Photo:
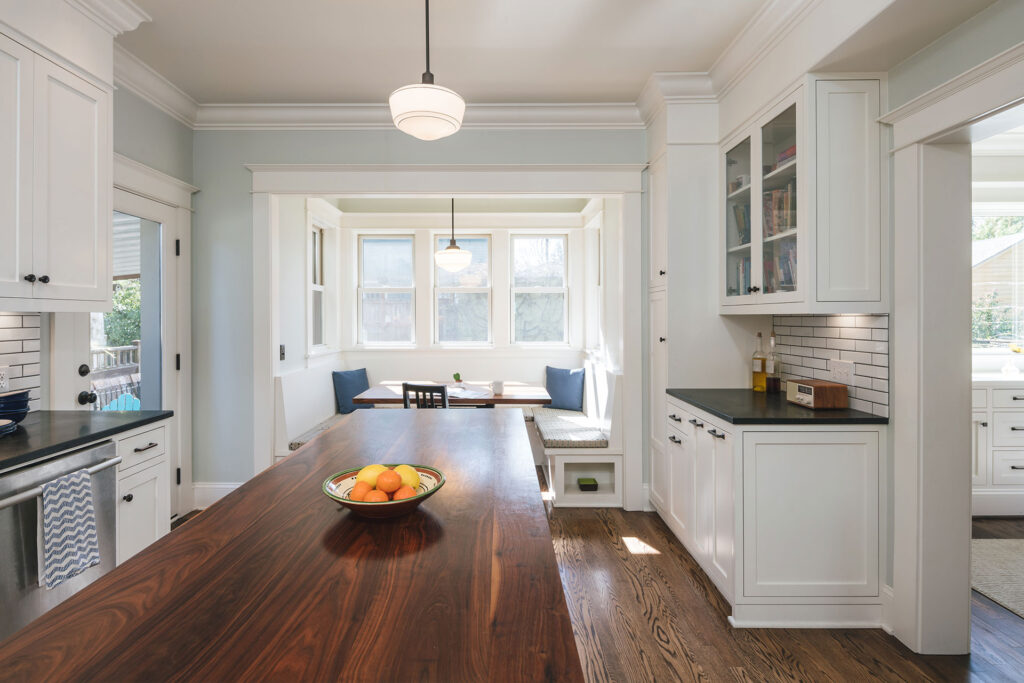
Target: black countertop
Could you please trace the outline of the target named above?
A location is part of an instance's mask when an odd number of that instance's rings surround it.
[[[783,393],[770,394],[756,393],[749,389],[670,389],[666,392],[671,396],[733,424],[742,425],[824,425],[847,424],[888,424],[888,418],[852,409],[838,409],[814,410],[789,403]]]
[[[150,411],[73,411],[37,411],[29,414],[14,433],[0,438],[0,471],[42,458],[49,455],[101,440],[126,431],[174,416],[171,410]]]

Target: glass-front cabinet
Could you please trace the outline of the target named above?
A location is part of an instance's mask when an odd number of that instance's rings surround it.
[[[801,101],[802,91],[797,91],[781,104],[764,115],[752,128],[725,145],[724,158],[725,170],[724,251],[722,303],[726,305],[780,303],[802,300],[801,271],[802,228],[797,198],[802,181],[799,164]]]

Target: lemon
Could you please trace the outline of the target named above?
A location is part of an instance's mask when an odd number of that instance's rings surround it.
[[[387,468],[379,464],[373,464],[365,467],[360,470],[356,478],[357,482],[365,482],[373,489],[376,485],[378,476],[382,472],[387,470]]]
[[[395,467],[394,471],[400,475],[402,484],[404,486],[409,486],[414,490],[418,489],[420,482],[420,477],[417,471],[411,466],[403,464]]]

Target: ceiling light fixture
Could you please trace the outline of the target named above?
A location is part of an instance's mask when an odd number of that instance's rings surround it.
[[[422,83],[407,85],[396,90],[389,96],[389,104],[394,124],[402,131],[419,139],[430,141],[449,136],[460,129],[465,109],[465,102],[462,97],[452,90],[434,84],[434,77],[430,70],[429,19],[429,0],[425,0],[426,48],[426,70],[422,75]]]
[[[472,255],[470,251],[458,247],[454,235],[454,198],[451,199],[451,237],[449,245],[445,248],[435,252],[435,262],[438,267],[450,272],[457,272],[467,267],[470,263],[472,259]]]

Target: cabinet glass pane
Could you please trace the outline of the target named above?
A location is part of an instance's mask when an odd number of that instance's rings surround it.
[[[749,137],[726,153],[726,267],[725,284],[727,297],[748,295],[751,284],[751,143]]]
[[[796,104],[781,113],[762,128],[762,185],[763,291],[767,294],[797,290],[797,193]]]

